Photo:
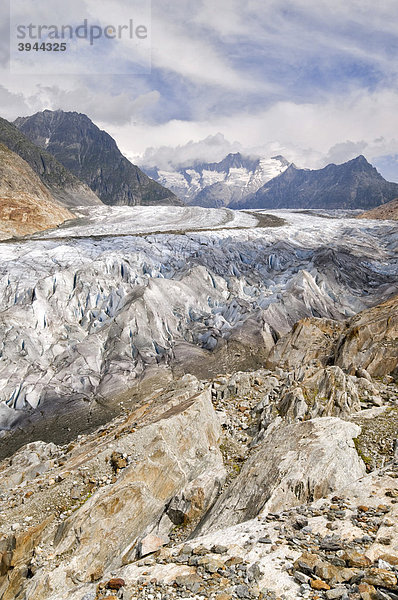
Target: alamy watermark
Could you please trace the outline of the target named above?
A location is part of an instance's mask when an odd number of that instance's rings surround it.
[[[16,73],[71,74],[129,74],[150,72],[151,44],[151,14],[150,0],[112,0],[97,0],[96,14],[91,14],[84,0],[69,0],[67,9],[63,0],[53,0],[49,3],[45,1],[45,10],[39,11],[40,3],[35,0],[12,0],[11,5],[10,34],[10,70]],[[27,5],[31,10],[27,14]],[[118,19],[112,17],[114,12]]]

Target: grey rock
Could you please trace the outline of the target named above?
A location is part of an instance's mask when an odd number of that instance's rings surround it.
[[[354,446],[353,438],[359,434],[360,430],[356,425],[331,417],[324,417],[301,423],[286,425],[278,418],[267,431],[264,440],[247,461],[238,477],[220,497],[196,530],[196,534],[227,526],[253,518],[266,509],[270,511],[281,510],[304,503],[308,498],[315,499],[323,497],[332,492],[337,492],[365,474],[365,466],[358,456]]]
[[[248,586],[243,584],[240,584],[236,586],[234,591],[238,597],[243,599],[246,598],[250,598],[251,595]]]
[[[22,159],[26,161],[55,199],[63,205],[69,207],[97,205],[102,205],[101,201],[92,190],[69,171],[48,152],[44,149],[36,145],[13,125],[4,119],[0,118],[0,142],[19,155]]]

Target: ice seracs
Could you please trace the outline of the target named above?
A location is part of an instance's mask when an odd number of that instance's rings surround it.
[[[299,319],[310,316],[342,319],[387,298],[396,291],[398,270],[396,255],[398,232],[395,223],[326,218],[286,211],[273,213],[287,222],[279,227],[257,228],[254,214],[238,213],[225,209],[208,211],[198,208],[126,208],[94,207],[91,212],[83,212],[75,224],[22,242],[4,243],[0,246],[0,336],[1,428],[8,429],[38,409],[61,411],[71,400],[81,405],[96,398],[103,401],[130,386],[149,369],[187,363],[194,373],[199,361],[203,368],[220,368],[219,351],[223,350],[226,365],[233,359],[243,363],[248,347],[253,361],[257,353],[271,347],[279,336],[288,332]],[[228,354],[228,344],[240,345],[234,355]]]

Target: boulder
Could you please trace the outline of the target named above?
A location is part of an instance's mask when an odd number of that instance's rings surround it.
[[[390,374],[398,375],[398,297],[396,296],[390,300],[373,308],[363,311],[350,320],[348,329],[340,339],[335,351],[334,362],[342,368],[347,370],[349,369],[354,371],[359,368],[363,368],[373,377],[380,377]]]
[[[209,389],[178,405],[170,407],[159,419],[137,432],[142,446],[140,460],[122,470],[117,481],[112,485],[101,489],[67,519],[58,532],[56,552],[62,554],[77,546],[73,556],[83,577],[89,581],[91,572],[98,566],[107,566],[111,568],[133,559],[137,552],[140,537],[160,520],[171,500],[182,489],[209,469],[219,478],[207,482],[208,486],[204,491],[203,508],[221,483],[224,473],[222,457],[217,445],[221,432],[217,417],[211,403]],[[150,551],[159,549],[152,544]]]
[[[355,450],[353,439],[361,433],[358,426],[335,417],[326,417],[287,425],[278,417],[267,430],[263,441],[244,466],[240,474],[223,493],[195,531],[195,535],[226,527],[255,517],[261,513],[278,511],[321,498],[332,492],[336,493],[365,474],[365,466]]]

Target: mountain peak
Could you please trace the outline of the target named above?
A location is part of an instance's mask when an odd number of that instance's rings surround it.
[[[373,169],[374,168],[365,157],[364,155],[360,155],[344,164],[351,164],[367,166],[372,168]]]
[[[24,160],[25,160],[49,190],[54,198],[65,206],[72,207],[84,205],[100,205],[101,201],[93,192],[89,187],[76,177],[69,171],[51,154],[46,151],[46,145],[35,144],[14,125],[4,119],[0,118],[0,141],[11,150],[15,152]]]
[[[105,204],[116,205],[125,205],[182,204],[173,193],[151,179],[121,153],[114,139],[107,133],[101,130],[83,113],[46,110],[35,114],[30,117],[20,118],[15,121],[15,125],[35,144],[45,149],[76,176],[91,188]]]
[[[289,163],[281,156],[271,158],[252,155],[246,155],[239,152],[230,152],[220,162],[208,163],[197,161],[190,165],[168,170],[163,170],[144,167],[146,173],[154,177],[160,183],[171,189],[178,196],[189,204],[210,208],[217,208],[223,206],[228,206],[232,203],[256,192],[263,184],[284,171]]]
[[[306,208],[341,209],[369,209],[389,201],[398,196],[398,184],[387,182],[367,160],[365,156],[361,155],[341,165],[331,164],[319,170],[298,169],[293,163],[281,174],[273,179],[263,186],[253,195],[234,205],[234,208],[285,208],[289,209]]]
[[[286,166],[287,168],[290,164],[294,164],[292,163],[291,163],[282,155],[279,154],[271,157],[272,160],[276,160],[280,162],[282,166]]]

